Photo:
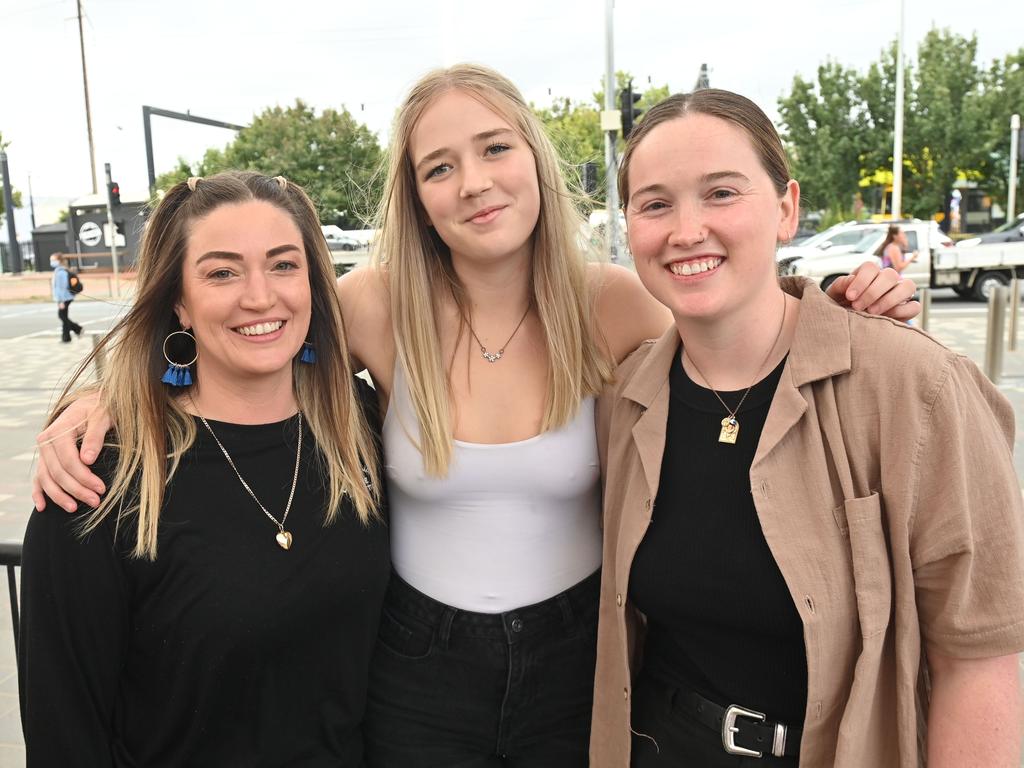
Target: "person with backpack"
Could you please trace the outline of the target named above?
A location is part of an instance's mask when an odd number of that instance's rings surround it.
[[[71,342],[71,332],[80,337],[83,327],[69,318],[69,306],[77,294],[81,292],[81,282],[77,275],[71,272],[67,265],[67,254],[57,253],[50,256],[50,264],[54,271],[52,282],[52,292],[54,301],[58,304],[58,316],[61,321],[61,343],[67,343]]]

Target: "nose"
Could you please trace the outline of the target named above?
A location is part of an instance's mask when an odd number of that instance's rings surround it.
[[[248,273],[246,278],[243,292],[239,303],[242,308],[250,310],[263,311],[273,306],[276,301],[276,294],[272,282],[264,270],[255,270]]]
[[[460,191],[460,197],[465,198],[477,197],[493,187],[493,182],[490,171],[485,162],[478,158],[474,158],[464,162]]]
[[[708,233],[700,215],[699,206],[688,206],[679,204],[669,235],[669,244],[686,250],[702,243],[707,239]]]

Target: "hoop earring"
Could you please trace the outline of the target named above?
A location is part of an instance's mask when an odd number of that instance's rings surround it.
[[[178,363],[170,359],[167,350],[168,341],[175,335],[185,335],[195,343],[195,337],[187,330],[172,332],[166,336],[162,346],[163,355],[169,366],[160,381],[174,387],[187,387],[193,385],[193,379],[189,368],[198,360],[198,348],[192,360],[184,364]]]

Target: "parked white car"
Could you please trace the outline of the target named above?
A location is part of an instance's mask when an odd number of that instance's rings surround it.
[[[814,248],[809,252],[800,249],[798,254],[784,254],[778,260],[779,274],[805,276],[817,281],[824,290],[838,277],[850,273],[863,262],[874,259],[880,264],[881,250],[889,225],[896,222],[906,234],[908,241],[908,252],[917,252],[917,258],[903,271],[903,276],[913,279],[920,287],[929,285],[932,250],[953,247],[953,241],[940,230],[936,222],[915,219],[892,222],[865,222],[849,225],[840,225],[845,229],[833,236],[841,235],[844,239],[858,237],[852,245],[832,246],[824,249]]]

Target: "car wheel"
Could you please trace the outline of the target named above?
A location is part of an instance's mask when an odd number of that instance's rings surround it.
[[[1003,274],[999,272],[983,272],[976,280],[974,284],[974,298],[979,301],[987,302],[993,290],[999,286],[1007,286],[1010,280]]]
[[[953,287],[953,291],[955,292],[957,296],[961,298],[968,299],[973,296],[973,290],[969,288]]]

